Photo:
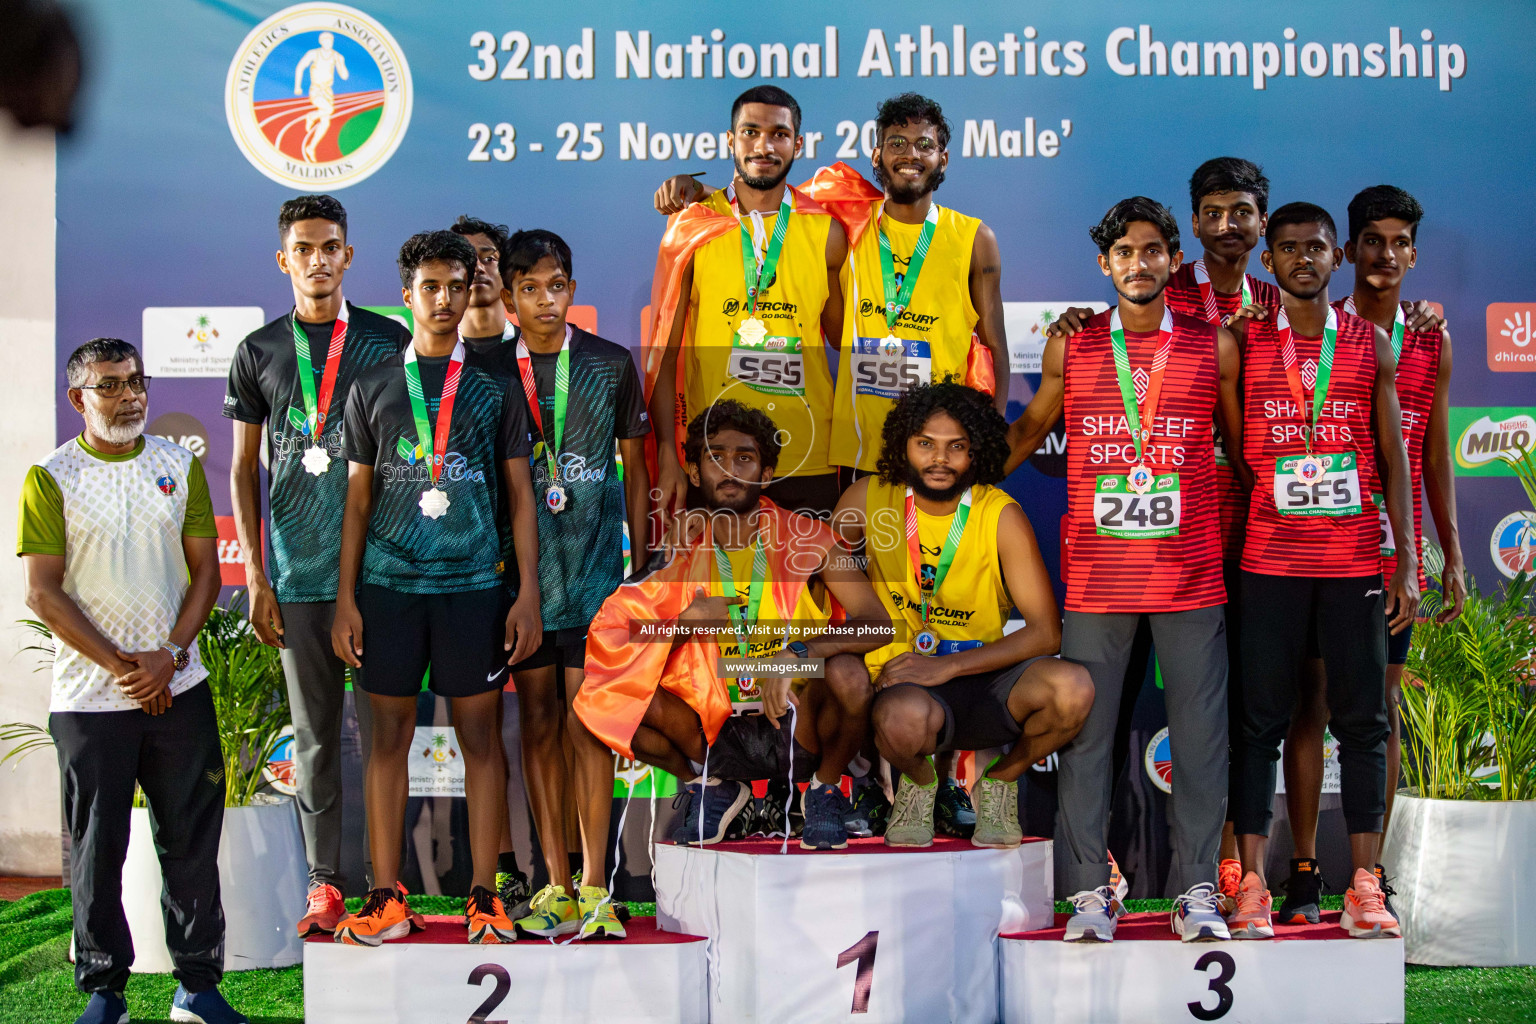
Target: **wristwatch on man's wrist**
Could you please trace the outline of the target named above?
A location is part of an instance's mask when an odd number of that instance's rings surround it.
[[[179,671],[183,670],[189,665],[190,657],[188,650],[168,640],[161,644],[161,648],[172,655],[174,670]]]
[[[799,640],[795,640],[785,644],[785,649],[797,657],[803,660],[811,658],[808,646],[805,642]]]

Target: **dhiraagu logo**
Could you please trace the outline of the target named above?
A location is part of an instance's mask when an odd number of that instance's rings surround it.
[[[307,191],[332,191],[362,181],[388,161],[404,137],[412,112],[412,79],[402,50],[384,26],[361,11],[337,3],[317,2],[289,6],[256,25],[239,46],[227,72],[225,95],[227,121],[238,148],[261,173],[280,184]]]

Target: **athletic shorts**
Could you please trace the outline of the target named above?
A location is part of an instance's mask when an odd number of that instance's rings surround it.
[[[831,517],[832,512],[851,478],[846,468],[820,475],[787,477],[773,480],[764,491],[765,495],[782,508],[826,520]],[[702,490],[689,484],[686,500],[689,508],[704,508]]]
[[[1388,629],[1387,638],[1387,665],[1405,665],[1411,644],[1414,625],[1411,621],[1408,626],[1399,634],[1393,635]]]
[[[714,744],[708,747],[706,770],[709,776],[728,780],[747,781],[788,778],[792,766],[794,782],[808,782],[819,762],[819,756],[808,751],[791,734],[789,713],[781,716],[777,730],[765,715],[754,713],[730,716],[725,722]]]
[[[505,617],[510,606],[502,585],[478,591],[432,594],[409,594],[366,583],[358,589],[358,605],[363,621],[363,670],[355,674],[358,687],[370,694],[393,697],[415,697],[430,666],[430,690],[443,697],[466,697],[501,689],[506,682]]]
[[[539,648],[525,659],[511,667],[514,672],[540,668],[554,665],[558,662],[564,668],[582,669],[584,665],[587,629],[583,627],[552,630],[545,630]]]
[[[1014,686],[1032,664],[1055,657],[1048,655],[1035,657],[996,672],[961,676],[941,685],[920,688],[942,707],[945,719],[937,739],[937,750],[977,750],[1007,745],[1019,739],[1021,727],[1008,708],[1008,699]],[[917,684],[905,683],[890,687],[913,686]]]

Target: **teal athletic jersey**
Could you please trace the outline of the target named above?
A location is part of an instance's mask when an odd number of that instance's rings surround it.
[[[267,427],[268,481],[267,573],[279,602],[333,602],[338,585],[341,524],[347,488],[347,469],[342,452],[346,401],[359,374],[400,353],[411,335],[400,323],[348,303],[348,331],[321,445],[334,457],[328,470],[318,476],[305,471],[302,461],[305,450],[317,443],[310,437],[293,341],[291,313],[275,319],[242,340],[231,363],[223,412],[226,418]],[[317,387],[327,358],[333,323],[313,324],[300,322],[308,337]]]
[[[396,356],[358,377],[348,402],[344,449],[347,460],[374,466],[374,502],[359,582],[406,593],[446,593],[484,589],[500,583],[504,569],[501,542],[504,518],[499,477],[501,461],[527,457],[532,449],[527,408],[508,388],[509,381],[472,351],[467,357],[460,377],[440,479],[450,507],[436,520],[423,515],[420,503],[423,492],[433,484],[411,410],[402,358]],[[418,358],[418,364],[429,421],[434,431],[449,358]]]

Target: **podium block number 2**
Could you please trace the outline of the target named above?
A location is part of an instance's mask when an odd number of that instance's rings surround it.
[[[1201,1021],[1213,1021],[1224,1017],[1232,1007],[1235,996],[1228,984],[1235,976],[1235,962],[1230,954],[1220,951],[1212,951],[1203,955],[1197,960],[1194,968],[1196,972],[1204,973],[1214,966],[1217,973],[1208,979],[1208,992],[1217,994],[1216,1006],[1206,1007],[1203,1000],[1186,1003],[1191,1015]]]
[[[491,1021],[487,1019],[489,1014],[497,1010],[512,986],[509,972],[499,964],[481,964],[471,971],[467,983],[472,986],[480,987],[486,977],[495,977],[495,988],[469,1018],[467,1024],[507,1024],[504,1020]]]
[[[856,1014],[867,1013],[871,990],[879,934],[877,930],[869,932],[847,949],[838,954],[836,965],[839,970],[851,963],[857,963],[856,974],[851,1009],[851,1013]]]

